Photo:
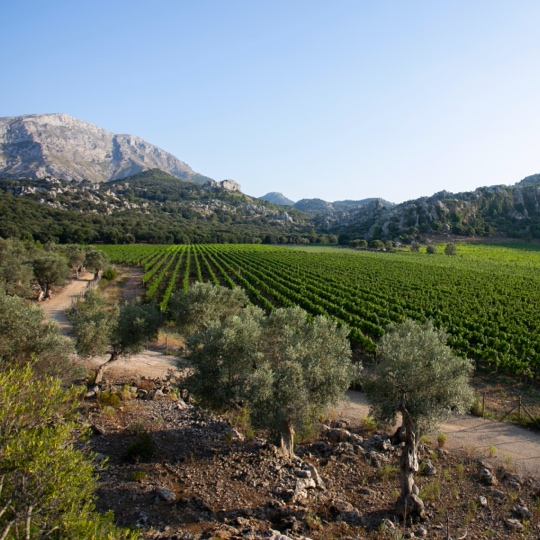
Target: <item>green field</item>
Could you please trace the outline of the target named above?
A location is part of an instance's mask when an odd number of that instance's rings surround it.
[[[284,248],[250,245],[134,246],[103,246],[114,263],[139,264],[144,268],[147,297],[157,301],[165,311],[171,294],[195,281],[210,281],[231,287],[238,286],[245,288],[252,301],[267,310],[284,306],[299,305],[311,313],[329,316],[348,326],[352,343],[368,354],[375,352],[377,342],[388,324],[410,318],[419,321],[430,319],[448,331],[450,344],[457,353],[468,356],[478,364],[516,374],[540,375],[540,247],[527,244],[489,245],[459,244],[457,256],[445,256],[442,245],[434,255],[401,251],[389,253],[330,248]]]

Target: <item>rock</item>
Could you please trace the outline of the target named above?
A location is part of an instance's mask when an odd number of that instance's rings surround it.
[[[491,493],[492,493],[493,497],[497,499],[502,499],[506,498],[506,494],[502,491],[498,489],[493,489]]]
[[[376,496],[376,492],[373,490],[369,488],[365,487],[362,487],[358,489],[358,494],[360,495],[374,497]]]
[[[157,389],[154,393],[152,400],[153,399],[155,400],[160,399],[166,397],[162,390],[161,389]]]
[[[307,470],[300,470],[295,472],[296,476],[300,478],[311,478],[312,476],[311,471]]]
[[[489,469],[485,467],[482,467],[480,471],[480,479],[485,485],[489,485],[489,486],[493,485],[497,482]]]
[[[345,429],[339,428],[335,428],[329,430],[326,434],[326,438],[332,443],[336,443],[345,442],[349,441],[351,436],[350,432]]]
[[[308,464],[308,470],[311,474],[311,479],[312,477],[315,482],[316,486],[318,489],[325,490],[326,488],[324,483],[316,468],[313,466]]]
[[[479,503],[481,507],[487,507],[488,503],[486,497],[482,496],[480,496],[478,500]]]
[[[505,523],[506,527],[514,531],[522,531],[524,528],[523,524],[517,519],[510,519],[510,518],[505,520]]]
[[[393,522],[387,518],[386,518],[381,521],[380,525],[384,527],[389,530],[394,530],[395,528],[395,526]]]
[[[436,475],[437,471],[435,467],[429,459],[425,459],[427,460],[422,461],[420,465],[422,466],[423,463],[423,471],[426,476],[431,476]]]
[[[529,510],[526,506],[521,505],[517,505],[517,506],[513,508],[512,512],[515,516],[521,520],[527,519],[525,520],[529,520],[532,516],[531,512]]]
[[[282,534],[278,531],[270,529],[272,530],[269,531],[270,535],[267,540],[292,540],[291,538],[287,536]]]
[[[159,487],[155,490],[159,498],[166,502],[170,503],[175,501],[176,500],[176,496],[174,492],[164,487]]]
[[[428,533],[427,529],[423,527],[419,527],[415,532],[415,535],[418,537],[422,538],[427,537]]]

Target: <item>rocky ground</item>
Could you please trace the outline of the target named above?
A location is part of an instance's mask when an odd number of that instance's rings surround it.
[[[400,445],[383,433],[377,434],[369,421],[351,425],[348,420],[336,419],[320,426],[318,435],[298,446],[296,460],[286,460],[278,456],[276,447],[263,438],[245,436],[226,419],[212,416],[182,398],[182,382],[171,379],[140,379],[130,378],[103,385],[98,395],[85,400],[84,413],[94,431],[90,442],[100,461],[101,487],[99,494],[99,508],[113,510],[120,524],[139,528],[144,539],[168,539],[313,538],[447,538],[447,527],[452,538],[540,538],[540,480],[515,474],[510,464],[495,466],[469,452],[449,452],[425,440],[421,448],[422,466],[417,482],[427,509],[427,521],[414,523],[398,523],[392,511],[398,492],[397,475]]]

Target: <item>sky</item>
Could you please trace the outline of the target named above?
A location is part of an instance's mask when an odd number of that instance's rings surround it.
[[[329,201],[381,197],[396,203],[442,191],[469,191],[485,185],[512,184],[540,170],[540,3],[536,0],[369,1],[363,0],[180,0],[128,1],[19,0],[2,4],[0,116],[62,112],[117,133],[131,133],[175,155],[196,171],[217,180],[231,178],[241,184],[243,192],[258,197],[275,190],[292,199],[319,198]]]

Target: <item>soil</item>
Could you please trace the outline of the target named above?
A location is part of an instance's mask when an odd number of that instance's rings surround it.
[[[321,540],[331,538],[397,538],[396,532],[413,537],[446,538],[447,518],[450,537],[487,538],[538,538],[540,518],[540,480],[516,473],[512,464],[494,462],[470,451],[439,449],[436,444],[427,442],[420,447],[421,471],[415,478],[428,515],[425,521],[398,522],[393,511],[398,492],[399,448],[384,434],[374,435],[370,424],[363,425],[357,415],[363,412],[362,396],[356,396],[342,409],[355,419],[351,423],[334,411],[332,427],[322,427],[320,435],[297,445],[297,458],[290,461],[279,456],[276,447],[263,438],[244,438],[232,419],[216,417],[181,399],[172,389],[183,382],[140,380],[117,380],[109,391],[124,395],[124,400],[111,408],[109,394],[84,402],[85,414],[94,430],[91,446],[108,465],[100,471],[99,509],[113,510],[120,525],[139,527],[144,539],[277,538]],[[429,467],[425,460],[436,469],[427,474]],[[322,482],[315,481],[319,473]]]

